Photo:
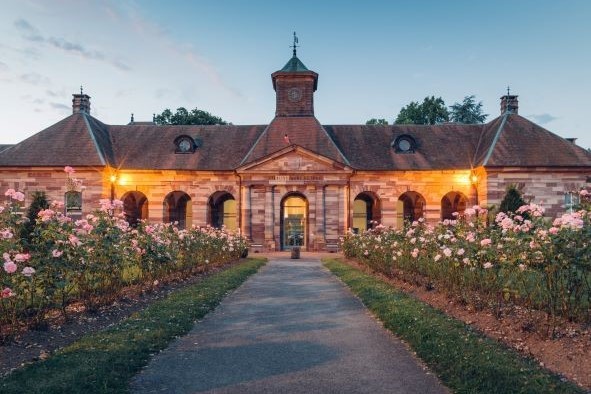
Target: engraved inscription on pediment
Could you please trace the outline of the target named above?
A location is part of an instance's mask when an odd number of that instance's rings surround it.
[[[254,167],[250,168],[251,171],[259,171],[280,173],[301,172],[318,172],[335,171],[335,169],[330,162],[305,155],[303,155],[297,152],[291,152],[281,156],[264,162]]]

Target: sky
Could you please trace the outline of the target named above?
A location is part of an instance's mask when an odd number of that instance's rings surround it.
[[[310,69],[320,74],[315,99],[315,114],[322,124],[363,124],[370,118],[394,119],[402,107],[430,95],[441,96],[448,106],[474,94],[491,120],[500,115],[500,98],[510,85],[511,93],[519,95],[519,114],[563,137],[576,137],[580,147],[591,148],[591,128],[588,120],[591,86],[591,0],[404,1],[286,1],[243,0],[180,1],[0,0],[0,143],[15,144],[71,114],[72,95],[81,89],[91,97],[91,115],[108,124],[128,124],[132,112],[136,121],[151,121],[152,114],[179,107],[203,109],[237,125],[268,124],[274,116],[275,98],[270,75],[290,60],[293,31],[299,38],[298,58]]]

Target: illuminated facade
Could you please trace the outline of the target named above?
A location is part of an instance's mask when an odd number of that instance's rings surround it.
[[[591,175],[591,155],[585,150],[518,115],[517,96],[502,96],[500,116],[484,125],[443,124],[439,125],[322,125],[314,115],[313,97],[318,85],[318,75],[303,65],[295,54],[282,69],[272,74],[273,87],[276,93],[276,116],[268,125],[248,126],[162,126],[147,122],[133,122],[127,125],[106,125],[90,115],[90,97],[82,92],[74,95],[72,115],[16,145],[2,148],[0,155],[0,181],[3,189],[14,188],[30,196],[33,191],[44,190],[50,199],[64,201],[68,188],[63,166],[73,166],[85,189],[73,191],[82,197],[81,207],[71,207],[74,214],[85,214],[97,207],[99,198],[122,199],[128,220],[133,223],[138,220],[178,222],[180,226],[208,225],[238,230],[250,239],[253,250],[281,250],[299,246],[307,250],[336,250],[339,238],[350,228],[361,232],[378,222],[386,226],[401,226],[404,220],[424,219],[433,222],[452,217],[452,213],[476,204],[483,206],[498,205],[508,184],[518,184],[526,198],[546,207],[549,217],[564,212],[564,193],[585,186]]]

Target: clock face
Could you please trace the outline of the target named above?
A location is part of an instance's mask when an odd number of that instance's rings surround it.
[[[288,97],[290,101],[295,102],[299,101],[302,97],[302,92],[300,88],[294,87],[295,88],[290,88],[288,91]]]

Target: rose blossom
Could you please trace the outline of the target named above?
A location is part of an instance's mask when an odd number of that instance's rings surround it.
[[[8,261],[4,263],[4,269],[8,274],[13,273],[17,270],[17,266],[14,262],[10,261]]]
[[[34,268],[30,267],[25,267],[24,269],[23,267],[22,274],[25,276],[29,277],[34,274],[36,272]]]

